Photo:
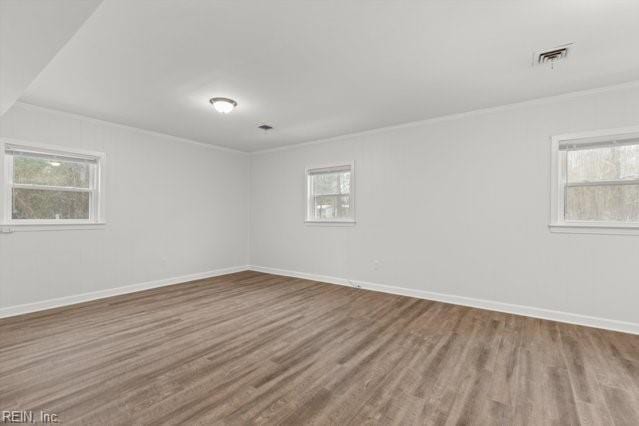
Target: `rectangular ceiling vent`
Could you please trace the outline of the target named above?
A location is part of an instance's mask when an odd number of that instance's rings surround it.
[[[534,53],[533,60],[533,65],[539,65],[550,64],[551,66],[555,63],[567,57],[571,44],[567,44],[549,49],[542,50]]]

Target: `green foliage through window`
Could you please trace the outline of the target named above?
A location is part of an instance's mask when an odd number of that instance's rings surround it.
[[[50,158],[45,158],[18,155],[14,157],[14,183],[21,184],[27,184],[68,187],[85,188],[89,188],[90,181],[89,164],[85,162],[62,161],[54,157]]]
[[[89,220],[91,215],[91,205],[92,167],[96,164],[89,161],[78,160],[51,155],[23,153],[16,153],[12,155],[13,187],[11,191],[11,219],[16,220]]]

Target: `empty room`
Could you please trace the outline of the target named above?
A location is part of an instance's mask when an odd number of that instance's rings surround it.
[[[271,425],[639,425],[639,1],[627,0],[0,0],[0,424],[157,425]]]

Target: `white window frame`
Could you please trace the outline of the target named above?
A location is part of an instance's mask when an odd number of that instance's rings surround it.
[[[2,214],[2,220],[0,224],[0,232],[51,230],[76,229],[93,229],[105,225],[105,182],[104,169],[106,157],[105,153],[45,144],[39,144],[17,140],[0,138],[0,162],[2,181],[0,203]],[[6,152],[10,150],[19,150],[44,155],[54,155],[63,158],[87,160],[95,162],[95,167],[91,167],[90,185],[88,189],[74,187],[74,191],[85,191],[90,193],[90,204],[89,219],[12,219],[12,187],[24,187],[49,190],[54,189],[67,190],[69,188],[34,185],[13,184],[13,155]]]
[[[596,144],[604,142],[622,142],[626,140],[639,138],[639,126],[559,135],[551,137],[551,211],[549,228],[552,232],[569,233],[581,233],[621,235],[639,235],[639,222],[614,222],[592,221],[565,221],[565,191],[567,186],[566,177],[566,150],[561,150],[560,146],[567,144],[577,145],[588,144]]]
[[[306,195],[305,200],[305,223],[311,225],[334,225],[338,226],[343,225],[347,226],[356,224],[355,207],[355,168],[354,161],[344,161],[328,164],[311,166],[305,169],[305,191]],[[350,179],[350,188],[349,197],[351,205],[351,214],[349,218],[340,218],[316,219],[311,215],[312,205],[312,193],[310,183],[310,177],[311,173],[320,170],[328,172],[342,170],[345,167],[350,167],[351,176]]]

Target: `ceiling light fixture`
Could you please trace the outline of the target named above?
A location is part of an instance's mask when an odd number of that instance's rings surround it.
[[[231,99],[227,98],[220,97],[210,98],[210,103],[214,106],[215,110],[223,114],[228,114],[237,106],[237,102]]]

